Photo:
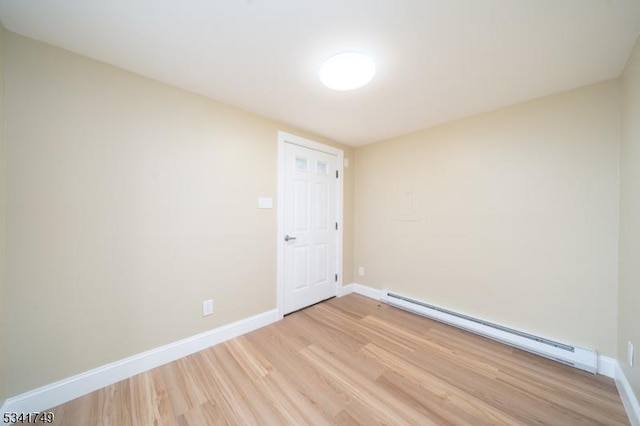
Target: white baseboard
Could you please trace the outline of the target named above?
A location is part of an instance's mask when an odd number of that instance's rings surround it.
[[[376,289],[363,285],[355,283],[352,283],[339,288],[337,296],[340,297],[353,293],[359,294],[375,300],[381,300],[383,296],[383,291]]]
[[[25,412],[44,411],[96,390],[197,352],[265,326],[280,320],[277,308],[197,335],[184,339],[129,357],[36,389],[7,399],[2,407],[1,416],[6,412]]]
[[[597,364],[597,374],[605,376],[610,378],[615,379],[616,375],[616,370],[618,365],[618,361],[614,358],[609,357],[601,355],[598,355]]]
[[[632,426],[640,426],[640,404],[621,366],[616,361],[615,372],[616,370],[615,378],[615,382],[628,417]]]

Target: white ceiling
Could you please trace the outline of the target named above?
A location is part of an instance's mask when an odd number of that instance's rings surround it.
[[[374,142],[484,111],[619,76],[640,31],[640,0],[183,0],[0,0],[0,19],[8,30],[31,37],[292,125],[353,146]],[[378,73],[371,84],[351,92],[334,92],[320,85],[316,71],[327,57],[346,50],[369,54],[377,63]]]

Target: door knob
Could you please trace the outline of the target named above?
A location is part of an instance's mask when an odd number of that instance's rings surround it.
[[[284,240],[287,242],[291,240],[295,240],[298,238],[296,237],[292,237],[288,235],[285,235]]]

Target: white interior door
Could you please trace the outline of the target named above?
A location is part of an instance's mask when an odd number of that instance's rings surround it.
[[[284,314],[292,312],[336,295],[337,282],[338,208],[337,204],[338,184],[337,172],[338,160],[337,155],[323,152],[290,143],[284,143],[284,223],[282,227],[283,233],[281,242],[284,246]]]

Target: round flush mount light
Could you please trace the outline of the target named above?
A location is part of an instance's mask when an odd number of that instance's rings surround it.
[[[319,77],[321,82],[328,88],[339,91],[344,91],[356,89],[365,85],[371,81],[375,74],[375,64],[372,59],[365,55],[353,52],[349,52],[336,55],[324,62],[319,71]]]

